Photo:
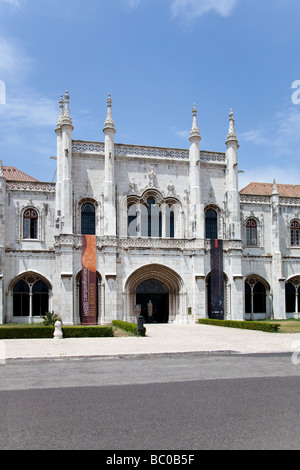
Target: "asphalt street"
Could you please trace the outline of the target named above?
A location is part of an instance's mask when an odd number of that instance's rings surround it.
[[[216,354],[185,354],[140,358],[94,358],[12,361],[0,366],[1,381],[0,386],[0,449],[87,450],[164,450],[255,449],[299,449],[300,421],[298,401],[300,379],[299,366],[291,361],[291,354],[257,354],[243,355],[214,353]]]

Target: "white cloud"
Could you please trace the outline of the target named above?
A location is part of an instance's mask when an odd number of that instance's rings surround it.
[[[127,0],[129,1],[129,5],[131,8],[135,8],[140,4],[141,0]]]
[[[223,16],[226,17],[230,15],[235,5],[237,4],[238,0],[172,0],[171,10],[173,17],[184,17],[189,20],[200,17],[210,11],[214,11]]]
[[[268,120],[268,122],[263,123],[258,127],[239,134],[239,140],[241,145],[240,160],[240,168],[245,171],[239,175],[239,187],[241,188],[247,185],[251,181],[271,183],[275,177],[277,183],[294,184],[299,184],[300,178],[300,168],[299,164],[300,158],[300,106],[293,106],[279,112]],[[243,157],[243,148],[247,151],[247,144],[252,145],[252,151],[249,146],[248,151],[252,157]],[[244,158],[244,164],[241,163]]]
[[[24,51],[22,47],[14,40],[10,38],[8,39],[0,35],[0,79],[7,81],[6,85],[8,86],[8,82],[14,83],[20,80],[22,76],[22,81],[27,72],[32,61]]]
[[[296,150],[299,155],[300,151],[300,106],[292,106],[283,111],[278,112],[274,117],[271,117],[267,123],[263,123],[257,128],[246,131],[240,134],[240,140],[261,146],[265,146],[272,150],[274,157],[289,155],[294,155]]]
[[[0,107],[1,127],[18,127],[27,128],[55,126],[58,116],[58,104],[52,100],[36,95],[34,97],[31,91],[30,96],[16,97],[8,99],[7,97],[6,104]]]

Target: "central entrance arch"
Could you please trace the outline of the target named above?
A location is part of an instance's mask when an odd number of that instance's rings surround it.
[[[127,280],[124,287],[125,305],[126,318],[130,321],[136,321],[135,314],[135,305],[141,305],[142,309],[142,313],[146,321],[155,321],[159,323],[172,323],[176,321],[180,321],[181,313],[185,311],[185,298],[186,298],[184,286],[181,277],[169,267],[162,265],[154,264],[145,265],[139,268],[130,275]],[[152,320],[149,314],[149,300],[152,304]]]
[[[169,315],[169,292],[168,288],[165,284],[158,280],[153,278],[151,278],[141,282],[136,289],[136,303],[141,305],[141,314],[144,318],[146,323],[167,323]]]

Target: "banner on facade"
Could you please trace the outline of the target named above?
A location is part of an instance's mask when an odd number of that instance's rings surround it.
[[[223,265],[223,240],[211,239],[211,313],[210,317],[216,319],[224,319],[224,288]]]
[[[82,271],[81,294],[81,304],[82,319],[81,317],[82,324],[91,325],[97,323],[97,295],[96,288],[97,290],[96,271],[96,235],[82,235]]]

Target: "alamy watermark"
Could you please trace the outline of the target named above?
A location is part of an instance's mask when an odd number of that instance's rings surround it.
[[[300,80],[296,80],[294,81],[293,82],[291,88],[296,90],[292,93],[292,97],[291,99],[293,104],[297,105],[300,104]]]
[[[2,80],[0,80],[0,104],[6,104],[6,85],[4,81]]]

